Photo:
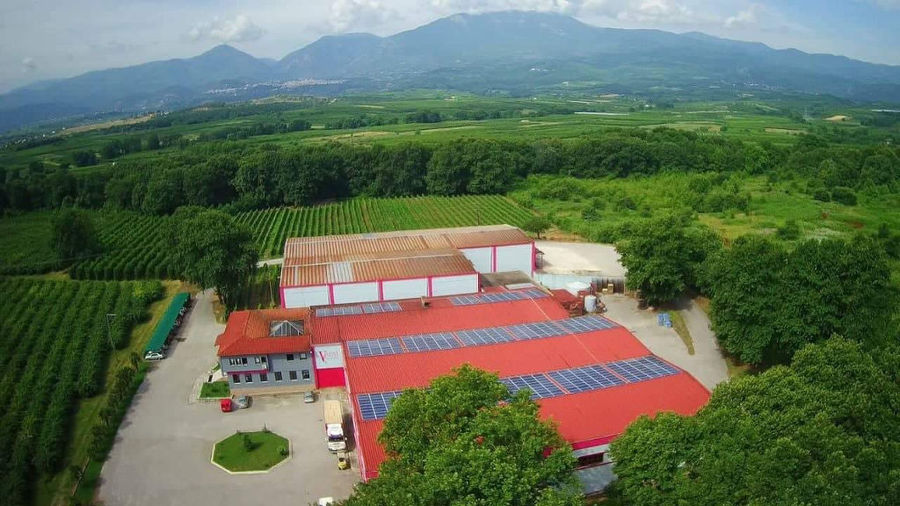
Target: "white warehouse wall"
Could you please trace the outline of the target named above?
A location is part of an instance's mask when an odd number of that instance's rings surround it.
[[[479,281],[477,272],[472,274],[468,274],[456,276],[436,277],[432,278],[432,296],[438,296],[476,293],[479,291]]]
[[[333,290],[334,304],[340,304],[377,301],[379,300],[378,287],[378,282],[366,282],[364,283],[357,283],[337,284],[333,285]]]
[[[532,274],[533,263],[532,256],[533,251],[531,243],[522,245],[500,246],[496,248],[497,258],[496,264],[497,268],[497,272],[520,271],[528,275]]]
[[[478,248],[462,249],[460,250],[466,258],[471,261],[476,271],[483,273],[489,273],[493,272],[492,252],[492,247],[486,247],[482,248]]]
[[[320,285],[318,286],[285,288],[283,291],[283,307],[288,308],[308,307],[318,305],[329,305],[328,285]]]
[[[395,300],[417,298],[427,296],[428,284],[427,278],[415,278],[412,279],[388,281],[384,281],[382,287],[382,294],[383,300]]]

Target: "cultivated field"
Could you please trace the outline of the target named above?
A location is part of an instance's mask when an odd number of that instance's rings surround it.
[[[285,240],[289,237],[355,233],[497,224],[522,225],[532,214],[503,196],[472,196],[446,197],[430,196],[388,199],[376,199],[362,198],[318,206],[295,208],[280,208],[240,213],[237,218],[251,229],[262,258],[280,257]]]
[[[140,283],[52,281],[23,278],[0,279],[0,294],[5,302],[0,307],[0,347],[3,351],[5,365],[0,374],[0,404],[3,408],[0,418],[0,455],[4,456],[0,477],[5,486],[5,499],[14,504],[22,502],[29,493],[29,484],[37,473],[52,473],[60,470],[71,431],[72,414],[78,400],[96,395],[102,389],[110,350],[126,346],[134,322],[143,317],[152,295],[154,288]],[[115,319],[106,318],[114,313]]]

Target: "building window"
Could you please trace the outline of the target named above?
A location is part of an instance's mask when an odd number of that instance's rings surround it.
[[[255,357],[255,363],[258,364],[263,363],[261,364],[266,364],[267,362],[267,357],[265,356],[259,356]]]
[[[299,357],[301,360],[305,360],[308,359],[308,354],[306,353],[301,353],[300,352]]]
[[[275,373],[274,371],[274,377],[275,381],[282,381],[282,374],[280,371],[276,371]]]
[[[259,378],[260,376],[260,382],[267,382],[268,380],[267,374],[265,373],[260,373]]]
[[[237,384],[240,383],[240,375],[238,374],[234,374],[233,373],[232,378],[233,383]]]
[[[267,362],[267,358],[266,356],[262,356],[261,358],[261,362],[264,364],[268,363]]]
[[[236,366],[242,365],[246,365],[248,362],[246,357],[239,357],[237,358],[230,358],[228,361],[229,365]]]
[[[309,370],[305,370],[302,370],[302,379],[306,380],[310,379],[310,374]]]
[[[245,383],[253,383],[252,374],[245,374]]]
[[[294,359],[294,354],[287,354],[286,357],[287,361],[293,361]]]
[[[242,357],[241,360],[242,365],[246,365],[248,364],[248,360],[247,357]]]
[[[257,364],[261,363],[261,357],[257,356],[255,357],[254,358],[254,362]]]
[[[577,462],[577,468],[584,468],[593,467],[604,463],[604,453],[596,453],[598,454],[587,455],[578,457]]]
[[[297,380],[297,372],[295,371],[289,371],[289,376],[290,380],[294,381]]]

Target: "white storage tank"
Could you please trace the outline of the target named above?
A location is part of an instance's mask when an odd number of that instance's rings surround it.
[[[587,313],[591,313],[595,312],[597,308],[597,297],[594,295],[588,295],[584,297],[584,307]]]
[[[566,284],[566,290],[573,295],[577,297],[579,294],[579,292],[587,290],[590,288],[590,285],[584,282],[578,281],[574,281]]]

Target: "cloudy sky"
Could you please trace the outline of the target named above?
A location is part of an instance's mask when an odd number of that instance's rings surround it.
[[[458,12],[482,12],[512,9],[552,11],[568,14],[593,25],[632,28],[658,28],[677,32],[698,31],[734,39],[760,41],[777,48],[794,47],[805,51],[840,54],[873,62],[900,65],[900,0],[453,0],[1,0],[0,5],[0,92],[37,80],[72,76],[91,70],[130,65],[153,60],[193,56],[223,42],[260,57],[279,58],[328,33],[365,32],[386,36]]]

